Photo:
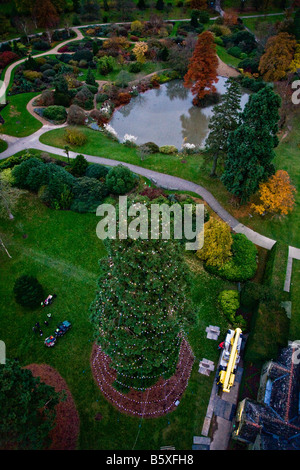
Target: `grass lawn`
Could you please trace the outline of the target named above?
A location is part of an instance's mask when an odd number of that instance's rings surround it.
[[[300,291],[300,260],[293,260],[293,267],[291,283],[291,290],[292,312],[289,339],[292,340],[300,340],[300,309],[299,305]]]
[[[253,18],[243,18],[243,24],[248,28],[254,33],[256,32],[257,26],[258,24],[263,23],[264,23],[264,25],[272,23],[275,23],[284,19],[284,14],[280,15],[272,16],[266,16],[262,15],[261,17]]]
[[[5,122],[3,125],[0,125],[0,133],[6,134],[17,137],[25,137],[30,135],[40,129],[42,126],[41,122],[36,119],[27,111],[26,106],[31,99],[35,96],[39,95],[40,93],[24,93],[8,97],[8,105],[0,112]]]
[[[241,59],[235,57],[231,55],[227,52],[226,48],[221,46],[217,44],[216,46],[216,50],[217,54],[222,61],[228,65],[233,67],[237,68],[239,63],[241,62]]]
[[[199,326],[190,329],[188,336],[196,358],[189,385],[177,410],[161,418],[141,421],[137,418],[128,417],[115,410],[104,398],[93,380],[89,362],[93,342],[92,327],[88,319],[89,306],[95,295],[98,272],[98,262],[105,254],[104,246],[96,236],[97,218],[92,214],[80,214],[69,211],[54,211],[46,207],[34,196],[26,193],[15,212],[14,221],[2,220],[1,236],[12,258],[8,257],[3,249],[0,253],[1,275],[0,294],[0,338],[6,343],[7,357],[18,357],[22,365],[33,363],[46,363],[57,369],[67,383],[75,400],[81,422],[79,449],[128,449],[158,449],[164,445],[174,445],[178,450],[191,448],[193,435],[200,435],[211,391],[214,375],[207,377],[198,374],[198,361],[205,357],[217,363],[218,354],[215,341],[206,339],[205,327],[211,324],[219,325],[224,336],[228,326],[217,308],[216,299],[219,292],[228,286],[225,282],[217,278],[209,276],[191,254],[195,276],[192,287],[192,294],[199,311]],[[27,311],[15,303],[12,292],[16,278],[25,273],[35,275],[45,288],[45,294],[56,292],[57,298],[47,310],[52,312],[52,324],[44,328],[44,336],[49,335],[57,322],[67,319],[72,322],[73,328],[51,350],[45,347],[41,338],[32,332],[32,327],[38,320],[41,324],[46,317],[46,310],[39,308],[33,311]],[[97,412],[104,416],[100,422],[94,419]]]
[[[8,146],[7,142],[1,139],[0,140],[0,153],[4,152],[8,147]]]

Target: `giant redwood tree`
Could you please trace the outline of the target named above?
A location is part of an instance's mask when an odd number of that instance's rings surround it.
[[[131,388],[139,390],[146,389],[158,381],[160,377],[167,379],[175,373],[185,326],[195,320],[189,296],[189,278],[188,271],[182,257],[182,246],[175,241],[165,240],[117,239],[107,242],[108,258],[101,261],[101,273],[98,283],[98,292],[91,308],[91,320],[94,325],[98,342],[102,350],[111,360],[111,368],[117,372],[114,387],[122,391],[127,391]]]
[[[265,181],[276,172],[273,163],[275,155],[274,149],[278,144],[278,136],[277,138],[279,115],[280,99],[279,95],[275,94],[270,86],[266,86],[256,94],[251,95],[241,115],[240,124],[237,129],[230,133],[228,141],[228,150],[225,162],[225,168],[221,178],[227,189],[243,203],[249,200],[250,196],[258,190],[260,183]]]
[[[216,87],[213,85],[218,82],[217,72],[218,62],[218,57],[217,57],[213,34],[209,31],[205,31],[199,35],[193,54],[190,60],[188,70],[184,77],[184,86],[190,89],[194,96],[193,103],[196,106],[201,105],[203,98],[208,95],[216,93]]]

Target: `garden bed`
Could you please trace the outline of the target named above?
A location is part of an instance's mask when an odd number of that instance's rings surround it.
[[[48,450],[76,450],[80,425],[79,416],[74,401],[66,383],[57,371],[47,364],[30,364],[24,368],[31,370],[34,377],[40,377],[41,381],[55,388],[56,392],[63,392],[65,395],[65,399],[61,400],[56,407],[56,426],[50,433],[50,435],[52,442]]]
[[[145,418],[152,418],[162,416],[174,410],[179,403],[181,397],[186,389],[194,361],[194,357],[191,349],[187,341],[183,339],[181,345],[179,356],[179,360],[175,374],[170,378],[164,381],[161,377],[157,383],[144,391],[140,391],[131,389],[128,394],[121,393],[114,388],[113,384],[116,379],[117,373],[110,366],[111,359],[102,351],[100,346],[95,344],[92,351],[91,361],[91,365],[94,378],[107,400],[111,402],[120,412],[134,416],[139,416]]]

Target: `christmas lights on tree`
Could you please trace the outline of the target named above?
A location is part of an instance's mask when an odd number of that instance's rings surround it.
[[[175,373],[179,358],[179,354],[186,327],[195,321],[194,311],[189,294],[189,271],[183,259],[183,247],[177,241],[171,240],[127,239],[106,241],[108,253],[107,259],[101,261],[101,270],[96,297],[91,307],[91,320],[95,328],[97,341],[101,349],[110,359],[110,366],[116,373],[114,384],[115,389],[127,393],[129,389],[145,390],[157,382],[160,378],[167,379]]]

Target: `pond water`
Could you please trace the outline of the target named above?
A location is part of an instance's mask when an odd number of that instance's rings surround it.
[[[155,142],[158,146],[167,145],[174,145],[180,150],[184,141],[199,146],[204,145],[205,140],[209,132],[208,126],[210,117],[212,114],[213,106],[203,108],[199,108],[192,105],[192,101],[193,97],[190,91],[183,86],[183,81],[179,80],[174,80],[161,85],[160,88],[149,90],[132,99],[130,103],[115,111],[109,124],[116,130],[119,139],[122,143],[125,134],[129,134],[137,137],[136,143],[139,145],[149,141]],[[225,84],[227,79],[223,77],[219,77],[219,81],[216,85],[217,90],[220,94],[224,94],[226,90]],[[241,101],[242,109],[250,97],[247,93],[243,93]]]

